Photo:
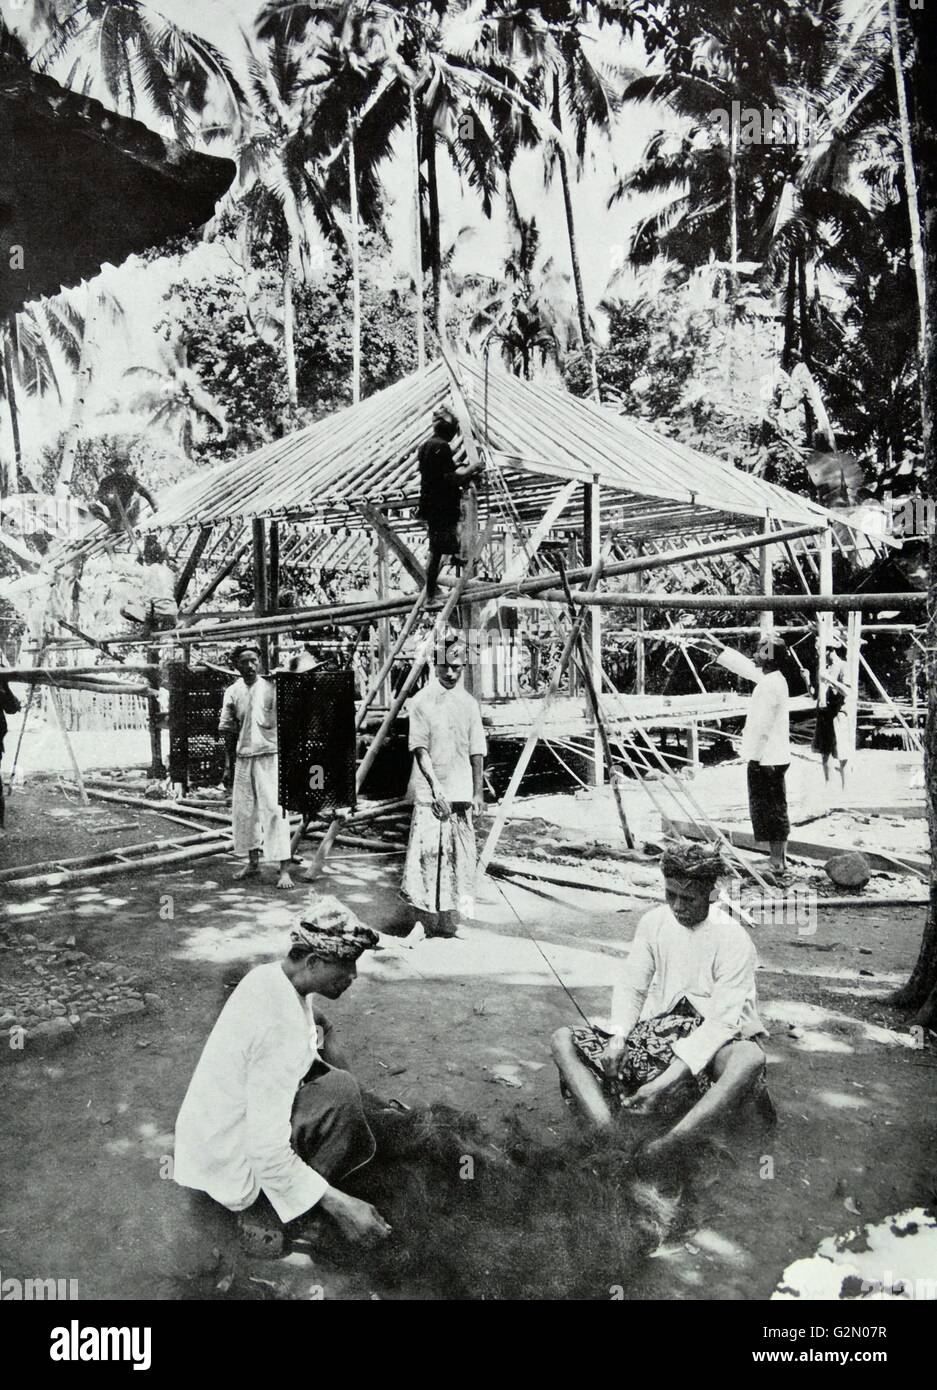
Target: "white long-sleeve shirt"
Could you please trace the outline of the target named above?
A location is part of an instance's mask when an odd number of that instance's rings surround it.
[[[701,1013],[703,1021],[689,1036],[674,1043],[673,1051],[696,1075],[705,1069],[720,1048],[737,1034],[749,1038],[767,1033],[757,1011],[755,977],[756,951],[747,932],[732,916],[714,905],[703,922],[692,929],[682,926],[665,903],[641,917],[630,954],[620,970],[613,989],[610,1022],[613,1032],[628,1036],[639,1021],[671,1011],[683,996]]]
[[[231,1210],[242,1211],[264,1192],[282,1221],[287,1223],[315,1205],[329,1188],[326,1179],[301,1160],[291,1146],[291,1116],[297,1088],[318,1054],[317,1027],[310,1000],[297,994],[278,961],[253,968],[239,983],[227,1001],[205,1045],[177,1119],[173,1178],[178,1184],[204,1191]]]
[[[789,734],[789,692],[786,680],[780,671],[765,673],[751,660],[733,649],[725,648],[716,656],[716,663],[742,678],[755,683],[744,727],[740,748],[740,756],[745,761],[753,761],[768,766],[787,765],[792,761]]]
[[[235,752],[238,758],[253,757],[277,752],[276,689],[274,682],[259,676],[249,685],[241,678],[228,687],[224,693],[219,725],[219,732],[240,731]]]

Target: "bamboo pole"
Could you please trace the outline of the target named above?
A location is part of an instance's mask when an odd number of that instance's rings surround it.
[[[89,801],[83,778],[63,716],[57,689],[53,685],[49,687],[50,699],[50,704],[70,762],[73,770],[78,789],[80,800],[83,805],[88,805]]]
[[[552,676],[550,685],[538,711],[537,719],[527,739],[515,766],[507,789],[499,805],[492,825],[478,861],[477,872],[477,882],[481,879],[495,851],[502,830],[533,751],[543,732],[550,707],[555,697],[586,617],[585,607],[580,607],[565,641],[557,667]],[[594,560],[588,583],[588,591],[593,590],[597,584],[602,570],[603,558],[600,553]]]
[[[132,857],[116,864],[66,870],[57,873],[41,874],[18,880],[15,886],[23,888],[45,887],[49,888],[62,886],[74,882],[104,879],[128,872],[151,870],[231,851],[232,842],[229,836],[216,842],[186,847],[177,851],[160,852],[155,855]]]
[[[383,744],[401,709],[417,680],[440,634],[444,632],[450,616],[455,609],[474,567],[476,556],[485,540],[483,536],[472,545],[463,573],[453,588],[430,633],[414,658],[407,676],[359,765],[356,776],[356,792],[360,792]],[[336,814],[327,830],[309,869],[303,876],[303,881],[312,882],[318,877],[333,843],[340,830],[345,817]]]
[[[24,877],[42,872],[93,866],[114,856],[115,850],[102,849],[92,854],[37,862],[0,871],[0,882],[16,884]],[[142,856],[159,850],[182,848],[192,844],[209,843],[218,840],[219,832],[215,830],[204,830],[192,834],[116,847],[119,854],[126,857]]]
[[[593,755],[597,763],[600,749],[608,773],[622,830],[629,850],[636,846],[629,826],[622,796],[620,779],[617,775],[607,730],[601,711],[593,670],[594,655],[587,650],[581,631],[577,634],[577,643],[582,671],[595,723],[595,742],[593,746]],[[569,602],[569,612],[574,623],[577,615],[570,595]],[[597,774],[594,779],[595,785],[602,785]],[[599,664],[600,680],[602,668],[600,659]],[[568,583],[565,587],[567,594],[570,594]]]
[[[675,550],[609,564],[604,568],[603,578],[664,568],[693,559],[704,559],[716,555],[733,553],[817,533],[817,527],[801,527],[767,536],[761,534],[699,547],[693,551]],[[262,626],[268,627],[276,623],[303,625],[315,626],[321,618],[321,625],[332,625],[346,621],[352,622],[364,617],[405,611],[412,601],[410,595],[386,600],[383,604],[322,605],[267,620]],[[480,602],[506,594],[543,594],[560,582],[559,573],[552,572],[534,578],[473,586],[465,595],[473,602]],[[180,641],[198,640],[200,636],[216,636],[222,629],[219,624],[189,624],[177,636]],[[587,579],[590,571],[587,566],[570,569],[567,576],[571,584]],[[225,624],[223,631],[234,636],[239,628],[261,626],[255,621],[245,617],[240,624]],[[720,606],[710,600],[708,607]],[[565,597],[553,601],[565,602]]]
[[[768,611],[821,612],[874,611],[880,609],[911,608],[926,608],[927,596],[925,591],[877,594],[785,595],[751,595],[647,593],[637,594],[593,594],[581,590],[572,592],[575,603],[594,604],[615,608],[682,609],[689,611],[720,609],[731,611]],[[565,595],[559,590],[549,590],[539,596],[545,601],[558,603],[565,602]]]
[[[426,589],[424,585],[391,651],[387,653],[381,667],[372,681],[370,689],[366,693],[357,714],[355,724],[356,732],[360,731],[370,706],[392,670],[393,664],[415,627],[425,602]]]

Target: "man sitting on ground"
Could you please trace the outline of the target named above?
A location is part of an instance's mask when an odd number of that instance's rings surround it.
[[[364,1112],[360,1090],[334,1040],[329,1023],[312,1010],[312,993],[336,1000],[356,978],[356,962],[362,952],[377,945],[377,935],[334,898],[321,897],[302,916],[291,933],[288,957],[253,968],[231,993],[205,1045],[178,1116],[173,1177],[178,1184],[204,1192],[230,1210],[244,1213],[264,1195],[281,1223],[289,1223],[315,1209],[330,1216],[349,1240],[368,1243],[388,1235],[390,1228],[373,1206],[334,1187],[374,1157],[375,1141]],[[259,1214],[241,1221],[248,1230],[264,1221]]]
[[[710,847],[680,844],[667,849],[662,858],[666,903],[649,911],[640,920],[631,950],[614,983],[609,1029],[589,1027],[560,1028],[553,1036],[552,1047],[564,1091],[594,1126],[606,1129],[620,1110],[643,1114],[665,1110],[688,1093],[693,1099],[691,1107],[666,1134],[646,1145],[647,1158],[660,1158],[698,1139],[753,1089],[765,1119],[774,1115],[764,1082],[765,1060],[761,1040],[768,1035],[757,1013],[755,980],[756,952],[746,930],[729,914],[711,903],[717,879],[726,871],[724,861]]]

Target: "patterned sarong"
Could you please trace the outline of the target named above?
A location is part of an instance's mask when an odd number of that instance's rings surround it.
[[[689,1035],[703,1022],[702,1016],[685,997],[679,1000],[672,1011],[639,1022],[628,1037],[617,1077],[606,1075],[600,1063],[612,1034],[596,1027],[577,1027],[572,1030],[573,1044],[579,1056],[601,1080],[608,1099],[619,1104],[646,1083],[663,1073],[673,1060],[673,1043]],[[710,1077],[704,1072],[693,1078],[700,1096],[710,1087]]]
[[[477,858],[475,836],[471,806],[467,803],[453,803],[451,816],[443,821],[436,817],[430,804],[417,802],[414,806],[400,892],[401,897],[415,908],[434,914],[453,911],[465,916],[473,916],[474,884]]]

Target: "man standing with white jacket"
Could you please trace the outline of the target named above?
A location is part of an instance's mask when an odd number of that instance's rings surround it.
[[[789,733],[789,686],[780,666],[787,646],[782,638],[767,632],[761,639],[754,661],[714,640],[704,645],[715,652],[714,663],[755,684],[742,736],[740,756],[747,763],[749,809],[755,841],[769,843],[771,871],[782,874],[786,872],[786,849],[790,831],[785,782],[786,773],[791,760]]]

